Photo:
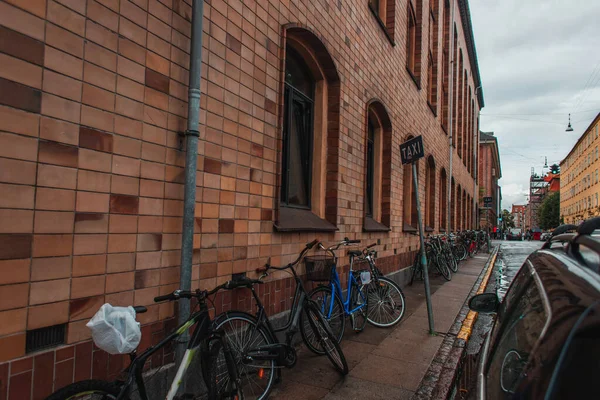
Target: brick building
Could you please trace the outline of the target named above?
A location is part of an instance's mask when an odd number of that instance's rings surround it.
[[[452,230],[474,227],[479,109],[484,106],[467,0],[326,2],[310,0],[206,0],[204,4],[201,127],[198,158],[192,288],[211,288],[237,273],[252,272],[270,256],[274,264],[289,262],[305,243],[317,237],[327,242],[349,237],[378,243],[379,265],[388,274],[409,266],[418,247],[411,169],[400,164],[399,144],[414,135],[423,134],[427,158],[419,163],[420,188],[426,225],[435,232],[443,229],[449,219]],[[182,217],[184,150],[177,132],[185,130],[190,42],[191,0],[0,0],[0,227],[0,398],[40,398],[75,379],[115,377],[127,359],[93,349],[85,323],[105,301],[115,305],[147,305],[150,311],[138,317],[143,326],[142,349],[173,326],[174,304],[153,304],[153,297],[178,288]],[[273,274],[261,293],[272,314],[289,308],[291,288],[284,275]],[[214,303],[218,311],[228,308],[250,309],[250,300],[244,291],[220,294]],[[153,365],[171,361],[172,353],[153,356]],[[450,175],[449,138],[452,123],[453,167]],[[454,66],[454,85],[450,85],[449,65]],[[37,340],[43,334],[54,339],[50,343]],[[447,207],[448,184],[451,189],[451,209]]]
[[[517,205],[513,204],[512,207],[511,214],[513,215],[513,219],[515,228],[520,228],[524,233],[525,229],[525,219],[526,205]]]
[[[600,162],[598,153],[600,125],[600,112],[575,144],[568,154],[560,163],[561,178],[560,183],[560,214],[565,223],[571,223],[578,224],[589,218],[600,215],[600,207],[598,198],[600,193],[599,176]]]
[[[479,217],[481,228],[491,231],[498,225],[498,218],[501,214],[501,195],[498,180],[502,177],[499,150],[497,139],[492,132],[480,132],[479,151],[479,170],[478,174],[479,184],[479,203],[481,206]],[[483,197],[491,197],[492,201],[487,207],[483,201]]]

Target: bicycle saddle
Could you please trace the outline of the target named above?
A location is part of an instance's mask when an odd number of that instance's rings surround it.
[[[346,255],[358,257],[362,255],[362,251],[360,250],[349,250]]]

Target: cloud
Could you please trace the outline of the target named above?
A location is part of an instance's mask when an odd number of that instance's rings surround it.
[[[599,51],[600,25],[597,20],[600,13],[600,0],[473,0],[470,7],[486,106],[482,111],[480,126],[482,131],[493,131],[498,138],[503,176],[500,182],[503,194],[503,208],[509,208],[513,204],[525,202],[532,167],[538,174],[548,170],[543,168],[546,156],[549,164],[561,162],[600,110],[600,55]],[[569,112],[572,116],[574,132],[565,132]],[[597,66],[596,74],[586,89],[586,84]]]

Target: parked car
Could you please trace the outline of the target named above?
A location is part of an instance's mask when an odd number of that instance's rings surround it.
[[[520,228],[512,228],[507,232],[507,236],[506,239],[509,240],[519,240],[519,241],[523,240],[523,237],[522,232]]]
[[[494,324],[481,350],[479,363],[477,399],[600,399],[600,386],[597,381],[600,370],[600,276],[599,272],[600,240],[590,234],[600,227],[600,218],[594,218],[579,226],[576,233],[564,233],[567,229],[556,228],[552,238],[542,248],[529,256],[515,277],[501,303],[495,293],[484,293],[471,298],[469,305],[472,310],[487,313],[496,313]]]

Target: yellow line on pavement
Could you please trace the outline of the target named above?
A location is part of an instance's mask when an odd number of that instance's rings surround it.
[[[477,317],[477,312],[470,310],[463,322],[460,330],[457,336],[457,338],[466,340],[467,342],[472,332],[472,329]],[[485,275],[477,291],[477,294],[480,294],[484,292],[487,286],[490,277],[494,267],[497,255],[497,250],[492,257]]]

